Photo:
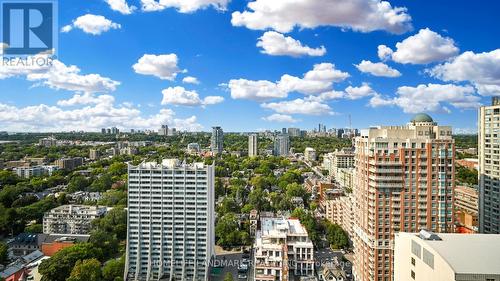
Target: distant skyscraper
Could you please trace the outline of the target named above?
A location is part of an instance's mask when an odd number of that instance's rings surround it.
[[[274,143],[274,154],[277,156],[287,156],[289,155],[290,147],[290,143],[289,136],[286,134],[282,134],[277,136],[276,137]]]
[[[337,136],[338,138],[342,138],[342,137],[344,133],[344,129],[337,129]]]
[[[102,134],[106,134],[106,128],[102,128],[101,131]]]
[[[494,97],[491,106],[482,106],[479,111],[479,140],[478,144],[479,158],[479,231],[483,233],[500,234],[500,165],[499,161],[500,149],[500,97]]]
[[[214,155],[221,154],[223,151],[223,142],[224,134],[222,128],[217,126],[218,127],[213,127],[212,135],[211,140],[211,150]]]
[[[393,249],[394,235],[399,232],[417,232],[424,228],[434,232],[454,232],[453,194],[455,185],[454,165],[455,145],[452,136],[452,128],[448,126],[438,126],[428,114],[418,114],[405,126],[395,126],[379,127],[362,130],[361,136],[355,139],[356,184],[353,192],[355,200],[354,247],[354,274],[357,281],[393,280]]]
[[[119,129],[115,127],[112,127],[111,129],[111,133],[114,134],[119,134]]]
[[[282,134],[286,134],[287,133],[287,129],[286,128],[282,128]]]
[[[164,160],[161,164],[153,163],[143,163],[138,166],[129,166],[128,217],[127,246],[125,272],[125,280],[141,281],[158,280],[208,280],[209,272],[209,261],[214,254],[215,241],[214,226],[214,166],[201,163],[187,164],[181,164],[177,159]]]
[[[163,136],[168,136],[169,134],[169,129],[168,125],[162,125],[160,129],[158,131],[158,135]]]
[[[248,155],[249,157],[253,157],[258,155],[258,135],[256,134],[250,134],[248,140]]]
[[[300,137],[301,135],[301,130],[298,128],[288,128],[288,132],[289,136],[294,137]]]
[[[325,133],[326,131],[326,125],[319,123],[318,128],[318,132],[321,133]]]

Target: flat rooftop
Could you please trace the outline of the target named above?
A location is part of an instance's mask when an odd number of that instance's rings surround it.
[[[195,168],[202,169],[206,167],[208,165],[206,165],[202,162],[190,163],[184,163],[177,159],[164,159],[161,163],[153,162],[144,162],[138,165],[137,168],[146,169],[160,169],[164,168],[169,169],[185,167],[188,168]]]
[[[261,221],[261,226],[262,236],[276,236],[297,235],[307,235],[307,232],[298,219],[271,218],[263,218]]]
[[[500,274],[500,234],[448,234],[436,233],[442,240],[425,240],[415,235],[415,240],[433,249],[442,256],[456,273],[467,274]]]

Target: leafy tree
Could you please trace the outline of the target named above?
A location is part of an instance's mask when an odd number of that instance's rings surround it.
[[[266,195],[267,195],[262,189],[258,188],[256,188],[249,194],[248,198],[249,202],[255,209],[259,211],[263,211],[270,210],[270,204],[268,200]]]
[[[291,183],[293,184],[288,184],[286,188],[286,196],[290,198],[293,197],[300,197],[304,199],[304,202],[306,202],[308,196],[307,192],[304,188],[304,187],[296,183]]]
[[[101,230],[116,236],[117,239],[122,240],[126,239],[127,219],[127,214],[123,207],[115,207],[106,214],[103,218],[97,219],[92,222],[94,230]]]
[[[75,176],[73,176],[68,183],[68,187],[67,190],[69,193],[73,193],[77,191],[82,191],[86,189],[90,184],[89,180],[86,177],[79,175]]]
[[[292,212],[291,216],[299,219],[302,225],[305,227],[312,242],[317,246],[320,241],[320,237],[321,239],[320,233],[324,233],[321,225],[317,221],[311,213],[301,208],[297,208]]]
[[[8,247],[5,243],[1,242],[0,243],[0,263],[1,265],[5,265],[8,261]]]
[[[114,163],[110,165],[108,169],[108,173],[113,176],[119,176],[123,175],[127,173],[127,164],[126,164],[122,162],[114,162]]]
[[[234,213],[229,213],[220,218],[220,219],[217,223],[215,230],[217,240],[217,244],[223,247],[228,248],[248,244],[250,239],[247,232],[239,230],[238,219]]]
[[[23,207],[18,209],[18,213],[25,221],[36,220],[41,222],[44,214],[48,211],[58,206],[55,196],[48,196],[43,199],[30,205]]]
[[[224,184],[220,178],[216,178],[215,185],[215,197],[216,201],[217,199],[225,194],[225,191]]]
[[[220,206],[218,207],[218,211],[220,215],[224,215],[224,214],[232,212],[233,213],[239,213],[240,209],[237,203],[233,197],[225,197],[222,201]]]
[[[25,227],[24,232],[29,233],[42,233],[43,231],[43,225],[41,224],[34,224]]]
[[[127,195],[126,191],[112,189],[103,194],[101,199],[98,203],[100,204],[98,205],[113,206],[119,205],[122,206],[126,206],[127,204]]]
[[[253,206],[250,204],[246,204],[242,207],[241,212],[242,213],[249,214],[252,209],[253,209]]]
[[[19,198],[14,201],[13,200],[12,206],[13,208],[17,208],[26,206],[34,203],[38,201],[38,199],[36,196],[32,195],[27,195]]]
[[[6,207],[11,207],[14,201],[16,201],[22,193],[28,191],[28,188],[23,186],[5,186],[0,192],[0,203],[2,204]]]
[[[66,281],[101,281],[102,279],[101,263],[97,259],[93,258],[94,259],[78,260],[75,265],[71,272],[70,276]]]
[[[227,273],[226,274],[224,278],[224,281],[231,281],[235,280],[233,278],[233,274],[229,272]]]
[[[104,192],[110,189],[113,183],[112,176],[108,174],[104,174],[102,175],[90,185],[90,189],[93,191]]]
[[[263,189],[268,189],[271,187],[271,183],[268,181],[266,177],[262,176],[255,176],[257,177],[253,177],[250,181],[250,184],[255,188],[265,190]]]
[[[125,260],[123,256],[119,259],[113,259],[107,262],[104,266],[102,270],[103,277],[105,281],[116,281],[118,277],[119,278],[121,279],[124,273]]]
[[[118,251],[118,241],[115,234],[113,234],[106,232],[107,231],[97,229],[92,231],[89,240],[89,242],[93,244],[96,248],[102,249],[106,257],[113,257]]]
[[[469,168],[458,165],[456,167],[456,178],[459,183],[470,185],[477,185],[478,183],[478,171],[474,169],[469,169]]]
[[[348,236],[344,230],[338,225],[337,224],[333,224],[327,221],[325,221],[326,227],[326,236],[327,240],[332,247],[333,248],[337,249],[344,248],[348,247],[349,243]]]
[[[459,148],[477,148],[478,146],[478,139],[477,135],[456,135],[452,137],[455,139],[456,147]]]
[[[39,271],[43,276],[41,281],[65,281],[70,275],[74,266],[79,260],[94,259],[101,259],[103,255],[102,249],[98,249],[92,243],[79,243],[67,248],[60,250],[49,259],[43,261],[39,267]]]
[[[17,175],[10,171],[5,170],[1,170],[0,173],[0,186],[10,185],[14,185],[21,181],[21,180]]]

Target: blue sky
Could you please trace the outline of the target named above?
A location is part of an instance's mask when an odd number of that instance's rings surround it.
[[[476,127],[477,105],[490,103],[491,96],[500,94],[500,24],[496,14],[500,7],[497,1],[481,1],[481,5],[467,1],[389,1],[367,0],[346,1],[342,0],[300,0],[301,8],[275,0],[240,1],[236,0],[163,0],[155,5],[156,11],[149,11],[144,5],[153,0],[89,0],[85,1],[59,0],[59,31],[58,67],[47,74],[40,70],[14,71],[0,68],[0,130],[27,131],[97,130],[101,127],[116,126],[123,129],[156,129],[163,123],[186,130],[208,130],[211,126],[220,125],[227,131],[252,131],[285,127],[315,128],[319,122],[329,127],[347,127],[349,113],[354,127],[362,128],[372,125],[405,124],[415,112],[428,112],[441,124],[451,125],[460,131],[474,131]],[[259,18],[259,7],[266,6],[274,8],[274,12]],[[385,45],[393,51],[378,56],[378,45]],[[183,82],[184,77],[195,77],[199,84]]]

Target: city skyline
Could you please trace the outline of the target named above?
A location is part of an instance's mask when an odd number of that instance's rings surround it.
[[[286,127],[315,128],[320,123],[328,127],[347,128],[351,119],[353,128],[366,128],[373,125],[403,124],[417,112],[427,112],[441,124],[453,126],[455,133],[477,133],[477,110],[480,104],[490,105],[490,96],[500,95],[500,78],[495,66],[499,60],[500,31],[490,27],[496,24],[494,11],[498,10],[498,3],[490,2],[472,7],[464,1],[426,5],[396,1],[358,1],[346,8],[347,18],[333,12],[324,18],[317,12],[319,6],[329,10],[343,2],[301,1],[302,9],[311,15],[311,19],[291,20],[283,15],[301,13],[292,6],[285,3],[268,16],[260,9],[266,5],[273,6],[272,1],[260,0],[250,2],[221,0],[184,2],[126,1],[92,1],[78,2],[63,0],[59,2],[59,38],[58,59],[47,74],[32,68],[17,72],[5,67],[0,68],[0,85],[2,92],[0,103],[0,126],[2,131],[54,132],[80,130],[97,132],[104,128],[117,127],[125,131],[132,129],[158,129],[164,124],[180,130],[207,131],[216,124],[228,131],[256,131]],[[274,23],[260,19],[265,17],[274,18]]]

